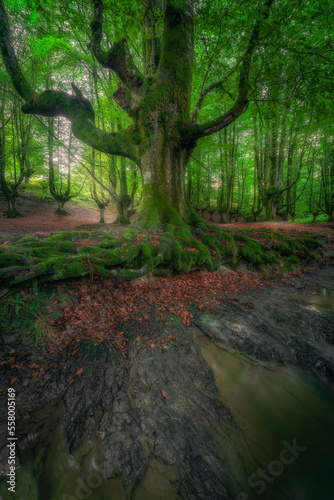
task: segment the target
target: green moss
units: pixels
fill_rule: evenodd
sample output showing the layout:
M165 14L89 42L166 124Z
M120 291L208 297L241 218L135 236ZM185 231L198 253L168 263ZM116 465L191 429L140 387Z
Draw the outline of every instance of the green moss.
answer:
M239 248L238 252L241 257L248 262L257 265L273 264L278 262L275 256L266 253L262 244L257 241L242 235L236 235L235 238L237 240L246 243L246 245Z
M252 248L248 246L244 247L241 247L239 251L239 255L248 262L251 263L258 265L264 264L268 262L265 254L258 252Z
M235 240L233 235L229 233L220 231L216 234L218 234L222 240L230 243L235 244Z
M166 234L172 237L174 236L175 230L175 225L173 224L168 224L166 230Z
M24 243L31 243L29 244L33 243L35 244L38 239L38 238L39 237L30 235L25 237L21 240Z
M135 227L129 226L124 229L122 233L122 241L126 243L128 243L134 240L138 235L139 234L139 230Z
M263 229L262 231L266 236L269 239L277 239L278 237L281 238L283 237L282 233L270 230L271 229Z
M160 241L160 245L162 245L164 249L164 259L167 263L171 262L172 256L172 246L173 248L172 240L171 238L163 237L161 237Z
M19 254L13 253L4 253L0 254L0 268L5 268L13 266L23 266L27 263L26 262L23 256Z
M51 236L46 239L47 242L53 242L72 241L82 240L84 239L92 237L92 233L88 232L72 231L68 231L70 232L63 232L57 233Z
M112 267L120 265L126 263L130 264L135 260L138 255L139 249L139 245L129 245L128 246L124 245L121 247L115 249L108 252L104 252L100 257L104 259L104 264L108 267Z
M115 238L112 236L106 236L101 243L98 244L99 247L105 249L113 248L119 245L119 241Z
M324 245L322 241L318 240L315 238L309 237L307 237L303 239L305 245L310 249L322 249Z
M51 244L49 245L45 245L38 247L34 247L32 248L27 250L27 253L29 256L36 257L39 259L43 259L51 257L55 252L55 246Z
M111 267L117 266L117 265L121 264L122 260L123 250L122 248L118 248L105 253L103 257L104 257L104 262L106 266Z
M153 267L153 258L151 249L150 245L146 243L142 243L140 247L139 258L139 268L143 267L146 263L148 269L152 269Z
M220 266L221 261L235 268L241 260L268 270L268 265L279 265L281 269L292 269L304 261L318 260L323 243L310 235L295 238L281 235L277 232L262 231L263 235L271 241L269 247L252 238L252 231L246 230L236 234L233 230L225 231L205 223L198 222L197 217L190 215L196 227L190 227L176 214L172 210L166 226L152 224L149 231L145 230L142 225L130 226L124 229L120 241L110 231L102 230L86 233L75 231L59 233L43 240L33 236L22 238L13 238L6 247L0 247L0 268L15 267L16 278L7 278L7 272L3 273L3 279L12 284L25 286L32 283L83 276L92 272L105 277L120 277L128 279L152 272L156 273L167 272L187 273L193 269L204 268L213 271ZM94 245L78 245L73 241L79 242L88 237L94 241Z
M137 258L139 251L139 245L135 244L136 245L131 245L124 249L122 259L123 262L131 263Z
M185 226L181 226L175 227L175 231L174 233L176 237L180 240L182 240L186 243L189 243L192 239L192 235L189 226L183 225Z
M221 254L221 251L218 245L219 245L219 243L217 239L214 236L210 235L203 235L201 239L202 239L203 243L207 244L211 249L215 251L218 258L220 258Z
M102 254L100 246L84 245L83 246L78 248L78 253L80 254L89 255L93 255Z
M89 273L89 266L83 263L78 261L73 261L75 262L67 263L64 269L64 277L69 277L67 278L73 277L77 277L84 276Z
M207 265L205 266L209 269L209 271L212 266L212 264L211 255L209 250L206 246L195 240L194 245L195 247L198 251L196 257L196 263L198 266Z
M75 243L69 242L63 242L58 246L58 251L61 253L77 254L77 247Z
M153 263L152 267L153 269L157 267L165 262L165 256L163 251L161 250L163 249L159 249L159 251L153 257Z
M180 271L182 267L182 263L185 259L184 252L179 242L175 240L174 244L174 248L172 254L172 260L173 268L178 271Z
M286 243L272 243L271 246L272 249L277 251L280 255L285 256L283 255L288 256L295 255L295 247L293 247L293 248Z

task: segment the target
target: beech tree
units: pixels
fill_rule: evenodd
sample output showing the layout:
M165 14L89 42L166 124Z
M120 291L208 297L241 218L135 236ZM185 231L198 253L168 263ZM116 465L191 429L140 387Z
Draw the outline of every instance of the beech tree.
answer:
M139 5L128 0L120 5L111 0L67 1L56 7L50 1L22 4L24 13L36 20L41 16L40 27L34 28L31 20L18 35L20 21L13 19L17 52L15 52L6 11L13 13L13 1L0 0L0 42L3 61L13 86L23 101L22 112L49 117L63 116L70 121L72 134L82 142L103 153L133 160L140 168L143 186L141 206L137 222L164 223L177 215L179 222L190 222L189 197L191 193L191 181L186 194L185 183L187 164L202 139L225 130L247 110L250 102L271 101L290 105L294 98L297 106L303 106L306 99L327 99L331 69L331 7L328 1L309 0L293 3L282 0L252 0L240 9L239 2L186 0L145 0ZM46 70L43 92L43 71L36 76L31 70L23 72L20 61L26 60L30 50L21 45L24 39L37 37L38 30L49 34L54 44L61 44L71 57L65 59L60 74L53 66ZM126 117L121 131L100 120L99 89L91 80L97 63L101 71L118 84L108 116L112 115L116 105ZM271 121L271 150L284 151L284 139L277 145L273 139L286 136L283 116ZM279 164L275 154L270 154L271 170L275 173ZM62 22L64 35L53 36L55 26ZM227 178L231 165L223 166L222 175ZM269 181L268 195L278 187ZM103 107L112 94L104 91ZM229 199L219 199L222 208L229 203ZM83 60L82 68L75 74L75 69ZM39 59L43 54L43 43L39 51ZM61 78L68 66L66 78ZM52 80L52 89L48 83L48 78ZM92 19L89 27L86 18Z
M242 56L234 65L227 76L219 78L208 86L203 85L193 111L191 105L194 60L194 20L198 6L194 0L168 0L164 2L144 0L142 25L143 39L143 71L136 65L125 37L115 41L107 51L103 47L103 18L104 6L102 0L93 0L93 15L89 47L100 64L114 72L121 83L113 96L115 102L127 113L133 123L127 128L110 134L96 127L94 110L90 102L76 84L72 82L72 93L55 90L37 91L27 80L21 69L13 44L6 12L3 0L0 0L0 41L3 60L14 87L23 100L22 112L51 117L62 116L70 120L72 132L79 140L104 153L121 156L132 160L140 167L143 187L141 208L137 220L142 222L165 223L175 214L187 222L189 214L185 191L185 175L187 163L199 140L227 127L246 111L251 87L250 73L253 54L261 42L261 30L268 17L273 0L260 1L255 5L256 19L244 47ZM218 89L223 90L228 77L237 75L237 90L231 106L217 117L203 123L197 123L200 111L208 94ZM157 27L158 19L163 19L162 29Z

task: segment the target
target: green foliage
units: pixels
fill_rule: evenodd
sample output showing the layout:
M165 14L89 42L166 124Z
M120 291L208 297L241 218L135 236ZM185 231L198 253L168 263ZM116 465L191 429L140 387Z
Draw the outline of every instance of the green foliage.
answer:
M305 223L305 224L309 223L313 223L313 218L311 215L310 217L298 218L295 219L295 222L300 223ZM319 215L318 217L317 215L317 220L314 222L321 223L326 223L328 220L328 216L326 215Z

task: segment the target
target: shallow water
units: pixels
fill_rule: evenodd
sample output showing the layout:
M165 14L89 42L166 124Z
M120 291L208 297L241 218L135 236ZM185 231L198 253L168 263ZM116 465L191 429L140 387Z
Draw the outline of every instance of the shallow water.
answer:
M333 499L334 484L332 465L334 442L334 403L332 391L312 376L295 368L272 366L258 363L239 353L233 353L203 337L198 337L198 341L204 357L214 371L218 390L218 399L232 412L238 423L238 429L222 421L212 432L214 437L224 451L226 462L239 495L238 500L263 498L282 500L298 500ZM291 452L290 447L298 446Z
M316 287L312 287L313 293L305 296L305 300L313 305L323 314L327 316L334 316L334 290L330 290L325 288Z

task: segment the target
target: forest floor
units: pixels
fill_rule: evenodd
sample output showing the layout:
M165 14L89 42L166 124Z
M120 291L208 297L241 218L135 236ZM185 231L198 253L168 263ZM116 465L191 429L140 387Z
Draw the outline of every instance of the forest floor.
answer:
M116 209L112 206L107 207L105 211L105 216L106 224L99 224L99 213L98 209L86 206L82 202L72 201L66 204L65 208L69 215L65 216L55 215L56 205L48 200L43 200L28 194L24 194L20 196L17 205L17 210L25 216L12 219L7 219L3 214L7 208L6 202L0 199L0 235L4 235L23 236L35 233L42 232L48 234L62 231L79 230L82 226L85 231L88 230L87 226L93 225L92 229L96 229L106 227L115 221L116 217ZM257 223L236 222L228 224L219 224L219 215L214 213L212 222L209 219L209 214L205 212L204 220L223 228L240 229L250 228L261 229L270 229L281 232L298 232L309 231L313 233L332 235L334 228L334 223L319 223L309 224L279 221L275 222L255 222Z
M320 267L333 265L334 245L333 232L334 224L308 224L285 222L271 222L218 224L214 217L213 223L237 233L238 229L255 228L252 238L263 240L261 229L267 228L292 236L298 236L300 232L308 231L327 236L323 261L296 272L281 274L275 271L269 279L243 266L237 270L228 270L222 267L220 271L213 273L204 270L182 275L137 278L129 283L111 279L104 279L94 274L79 280L68 280L55 285L44 284L37 298L30 288L25 288L11 300L1 299L1 304L6 315L11 316L11 327L4 337L4 354L0 356L0 366L8 370L6 383L22 382L26 379L31 380L38 377L43 387L43 375L58 365L63 352L72 347L76 353L76 344L82 340L97 343L107 341L127 360L129 350L133 349L144 352L148 349L162 349L175 343L177 329L173 328L169 317L174 316L186 327L192 324L193 316L192 307L204 312L217 304L233 301L248 291L282 286L290 278L295 278ZM36 232L49 233L83 228L86 232L90 223L93 228L108 226L115 219L115 212L110 207L105 216L109 224L97 224L98 211L85 206L80 202L70 202L67 206L70 216L64 217L54 214L55 205L28 195L22 195L17 208L26 215L15 219L8 219L0 215L0 235L22 236ZM168 326L164 333L155 331L150 326L157 319ZM132 342L127 332L129 328L137 333ZM252 309L253 303L245 301L245 307ZM6 206L0 201L0 214ZM209 216L203 218L208 221Z

